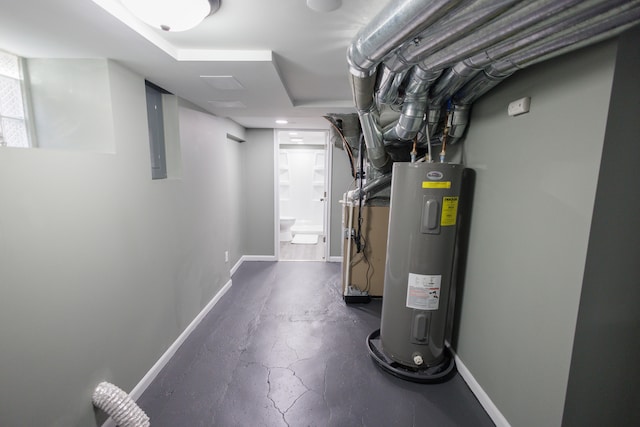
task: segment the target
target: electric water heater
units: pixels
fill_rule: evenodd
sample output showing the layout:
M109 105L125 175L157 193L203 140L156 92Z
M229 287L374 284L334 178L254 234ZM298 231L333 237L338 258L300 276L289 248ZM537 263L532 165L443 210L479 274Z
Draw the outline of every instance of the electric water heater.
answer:
M396 367L400 364L407 372L437 372L436 377L445 369L453 369L453 365L432 370L442 364L451 365L445 354L445 342L450 302L459 202L464 167L458 164L438 163L404 163L396 162L393 167L389 223L381 323L379 335L381 350L389 365ZM408 379L417 379L413 374Z

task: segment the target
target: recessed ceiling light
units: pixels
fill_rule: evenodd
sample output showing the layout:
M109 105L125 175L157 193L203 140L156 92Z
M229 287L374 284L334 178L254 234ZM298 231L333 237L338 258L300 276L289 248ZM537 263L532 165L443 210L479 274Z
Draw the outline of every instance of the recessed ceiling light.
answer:
M288 121L283 119L279 119L275 121L275 123L280 124L288 124Z

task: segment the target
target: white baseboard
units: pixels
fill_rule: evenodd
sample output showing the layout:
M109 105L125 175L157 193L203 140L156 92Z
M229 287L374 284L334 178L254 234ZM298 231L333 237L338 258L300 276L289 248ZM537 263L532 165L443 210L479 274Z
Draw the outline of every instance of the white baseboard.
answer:
M244 258L246 258L243 255L231 269L230 272L230 276L233 276L245 260Z
M507 420L473 376L471 373L458 356L454 354L457 369L463 379L467 384L484 409L490 417L497 427L512 427Z
M265 256L253 255L244 255L242 258L243 261L277 261L277 257L274 255Z
M233 285L230 279L216 294L206 306L201 311L185 329L141 380L133 389L130 394L133 400L137 400L173 356L178 349L208 313L229 289Z
M134 401L138 399L165 366L188 337L208 313L229 289L233 285L230 279L216 294L206 306L201 311L171 345L139 382L129 394ZM101 427L117 427L110 417Z
M328 258L328 262L342 262L343 258L342 256L331 256Z

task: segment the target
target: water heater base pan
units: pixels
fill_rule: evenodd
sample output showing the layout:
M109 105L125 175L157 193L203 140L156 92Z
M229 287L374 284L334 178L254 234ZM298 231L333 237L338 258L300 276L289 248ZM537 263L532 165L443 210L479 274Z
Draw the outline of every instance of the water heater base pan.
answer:
M420 383L439 383L447 381L454 376L456 372L454 359L451 355L448 349L445 349L445 356L442 362L436 365L423 369L416 369L402 365L386 356L382 350L380 339L380 330L378 329L370 334L367 338L367 347L372 358L383 370L395 376L404 380Z

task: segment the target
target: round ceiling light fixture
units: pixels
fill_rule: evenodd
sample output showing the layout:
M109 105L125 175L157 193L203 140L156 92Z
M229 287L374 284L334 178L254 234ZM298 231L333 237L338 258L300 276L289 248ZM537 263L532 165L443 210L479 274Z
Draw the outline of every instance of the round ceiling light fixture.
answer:
M342 5L342 0L307 0L306 2L308 7L313 10L319 12L330 12L339 9Z
M122 4L132 13L138 18L150 26L167 31L175 32L188 30L200 24L205 18L219 9L220 5L220 0L121 0Z

